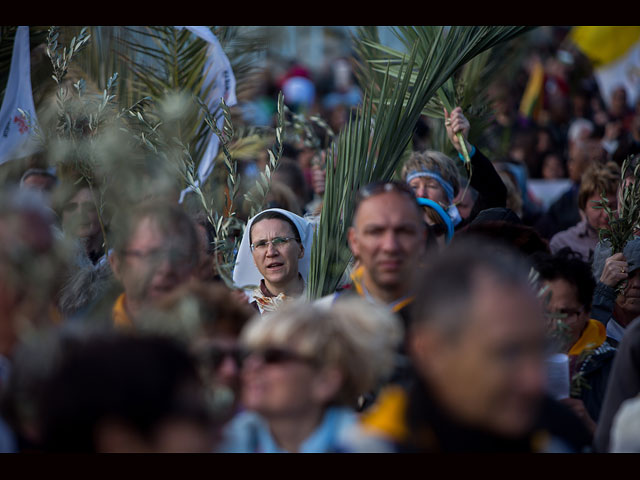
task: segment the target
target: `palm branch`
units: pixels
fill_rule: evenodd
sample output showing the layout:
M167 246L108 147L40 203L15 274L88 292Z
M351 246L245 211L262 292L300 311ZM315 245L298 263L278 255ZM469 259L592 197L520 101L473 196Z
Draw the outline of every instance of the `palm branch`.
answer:
M497 64L504 61L504 47L507 43L502 43L495 53L490 49L474 57L451 76L438 90L424 107L423 115L439 120L443 118L443 107L450 111L457 106L461 106L470 120L472 128L469 134L469 141L476 145L489 122L488 100L486 89L498 69ZM363 57L370 66L364 68L372 78L372 72L376 72L375 78L380 79L380 74L385 71L387 61L396 63L407 55L403 52L384 46L376 38L378 37L365 30L361 30L362 38L361 53L367 51L368 55ZM423 62L428 55L437 33L438 27L428 26L401 26L392 30L408 51L415 45L418 50L418 62ZM441 122L434 123L433 148L449 154L453 151L447 139L446 132ZM534 27L492 27L508 29L503 32L511 39ZM391 72L395 75L396 68L392 68ZM481 27L486 32L490 27Z
M416 123L430 99L454 73L461 66L482 52L521 33L527 27L463 27L453 26L445 35L442 26L436 30L427 54L419 57L418 43L413 44L409 54L394 61L385 60L384 79L374 88L369 84L366 89L362 106L356 109L352 118L334 143L327 161L326 184L322 214L314 237L309 278L308 295L312 298L317 298L335 291L351 257L346 240L354 209L355 194L360 187L375 180L387 180L392 178L410 141Z

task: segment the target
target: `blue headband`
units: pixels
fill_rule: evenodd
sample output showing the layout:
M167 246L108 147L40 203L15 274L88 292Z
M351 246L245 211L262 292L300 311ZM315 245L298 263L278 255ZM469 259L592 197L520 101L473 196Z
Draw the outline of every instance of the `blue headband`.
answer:
M445 223L447 228L445 238L446 244L450 243L454 233L454 226L452 221L450 217L444 209L436 202L432 200L425 198L418 198L417 200L419 205L431 207L438 213Z
M454 194L454 190L451 184L445 180L442 176L433 171L421 170L419 171L413 171L408 174L406 179L406 183L408 183L412 180L419 177L429 177L434 179L441 185L445 192L447 196L449 203L453 203Z

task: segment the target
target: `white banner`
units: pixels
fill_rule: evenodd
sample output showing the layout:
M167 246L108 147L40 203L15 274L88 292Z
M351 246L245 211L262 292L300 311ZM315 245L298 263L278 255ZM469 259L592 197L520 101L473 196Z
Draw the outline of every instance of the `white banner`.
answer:
M176 26L177 29L187 29L195 35L209 43L207 60L204 69L206 76L203 90L212 85L211 89L207 98L203 99L212 113L217 109L223 99L229 107L237 105L236 91L236 81L229 60L216 37L211 31L209 27L203 26ZM211 131L207 140L207 147L200 161L197 174L197 180L201 186L213 170L213 163L218 153L219 145L219 138ZM217 127L222 130L224 119L221 113L216 120ZM180 203L189 189L187 188L181 193Z
M13 50L9 76L5 93L0 112L0 164L32 154L36 151L37 147L32 134L33 128L38 126L32 94L30 70L29 26L19 26L16 35ZM25 111L31 118L25 118L18 109Z

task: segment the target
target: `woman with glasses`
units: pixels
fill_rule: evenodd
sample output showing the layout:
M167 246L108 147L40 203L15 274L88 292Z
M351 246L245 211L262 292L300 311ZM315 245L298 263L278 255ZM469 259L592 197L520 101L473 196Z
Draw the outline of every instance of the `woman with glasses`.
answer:
M246 410L234 418L226 429L219 451L241 453L325 453L342 451L357 420L355 409L362 394L376 388L391 372L395 347L402 337L402 328L398 320L383 309L377 308L358 298L338 302L331 309L299 300L281 308L278 312L254 317L241 334L241 342L247 353L243 368L242 404Z
M311 249L313 238L313 228L310 222L286 210L274 208L263 211L248 221L237 255L233 276L234 284L248 294L250 303L262 313L275 310L285 301L302 296L305 291L310 264Z

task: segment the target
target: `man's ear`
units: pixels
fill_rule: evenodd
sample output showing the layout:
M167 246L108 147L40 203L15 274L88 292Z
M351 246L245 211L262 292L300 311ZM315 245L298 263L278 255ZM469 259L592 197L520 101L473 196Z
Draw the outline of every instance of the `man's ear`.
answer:
M350 227L348 231L348 241L349 247L351 251L356 259L358 257L359 249L357 239L357 234L354 227Z
M298 258L301 259L304 257L305 249L303 244L301 242L300 244L300 252Z

